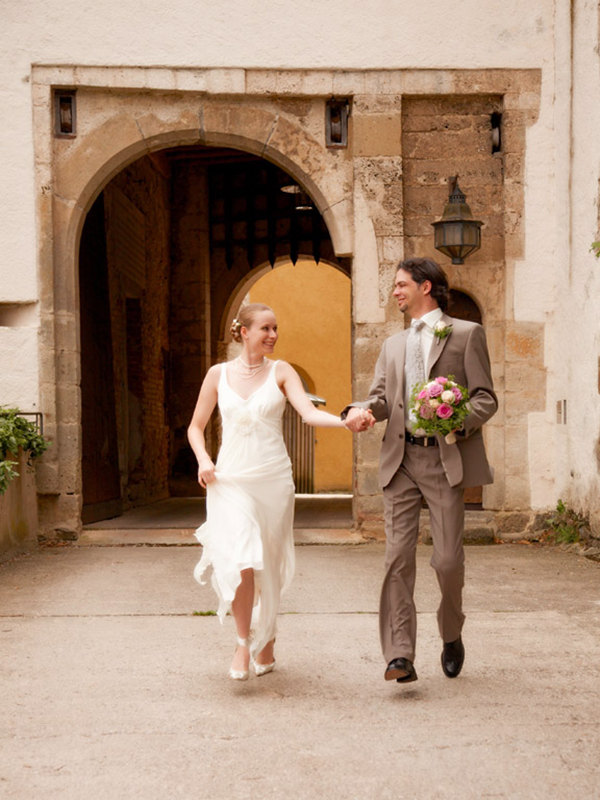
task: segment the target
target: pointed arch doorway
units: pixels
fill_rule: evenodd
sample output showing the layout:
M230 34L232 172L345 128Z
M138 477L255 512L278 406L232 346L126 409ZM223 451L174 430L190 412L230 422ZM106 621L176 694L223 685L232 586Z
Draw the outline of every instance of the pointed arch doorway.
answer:
M81 338L83 458L83 523L90 523L171 497L197 496L196 468L185 434L202 379L210 365L224 356L223 321L232 292L260 262L310 255L318 261L327 258L349 274L349 260L336 258L327 227L317 208L299 219L292 195L279 190L294 181L288 173L263 159L239 150L198 145L167 149L140 158L118 173L103 190L85 220L80 251L80 308L85 311L88 333ZM210 447L217 449L217 429L210 434Z
M474 299L466 293L456 289L451 289L449 295L448 314L453 317L482 324L482 316L480 308ZM464 492L465 505L467 509L473 509L477 510L482 508L482 486L466 488Z

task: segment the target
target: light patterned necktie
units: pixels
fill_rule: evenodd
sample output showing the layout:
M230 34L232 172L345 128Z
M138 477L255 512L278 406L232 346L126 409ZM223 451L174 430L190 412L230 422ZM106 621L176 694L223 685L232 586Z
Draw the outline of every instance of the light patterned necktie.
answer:
M405 365L407 388L407 393L409 401L415 385L425 382L426 378L422 344L421 339L421 331L425 324L422 320L414 320L411 325L407 338L406 343ZM413 431L416 425L416 418L411 411L410 415Z

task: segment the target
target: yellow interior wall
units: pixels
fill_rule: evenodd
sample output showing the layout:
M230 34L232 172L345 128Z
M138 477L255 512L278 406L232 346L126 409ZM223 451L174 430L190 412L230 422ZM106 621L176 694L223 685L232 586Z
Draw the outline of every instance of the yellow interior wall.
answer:
M307 373L314 385L314 393L326 399L327 404L321 408L337 415L351 399L351 283L349 278L338 270L325 264L317 264L312 260L299 260L295 266L288 262L277 266L258 280L249 293L250 302L262 302L272 307L277 317L279 337L274 356L297 366ZM352 436L346 429L317 428L315 452L315 492L352 491Z

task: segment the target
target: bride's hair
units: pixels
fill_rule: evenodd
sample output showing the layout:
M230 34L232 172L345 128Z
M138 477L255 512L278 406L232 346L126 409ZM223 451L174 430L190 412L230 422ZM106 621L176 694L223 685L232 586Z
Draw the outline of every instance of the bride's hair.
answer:
M238 313L238 317L232 321L230 330L233 340L237 342L242 342L241 331L242 326L249 328L257 314L267 311L274 312L269 306L261 303L252 303L241 307Z

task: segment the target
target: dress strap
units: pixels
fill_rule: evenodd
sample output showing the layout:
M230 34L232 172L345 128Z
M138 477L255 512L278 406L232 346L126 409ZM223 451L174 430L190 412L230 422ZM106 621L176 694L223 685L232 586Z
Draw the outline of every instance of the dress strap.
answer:
M226 373L227 363L229 362L222 362L220 366L221 367L219 380L218 391L221 392L228 384Z

